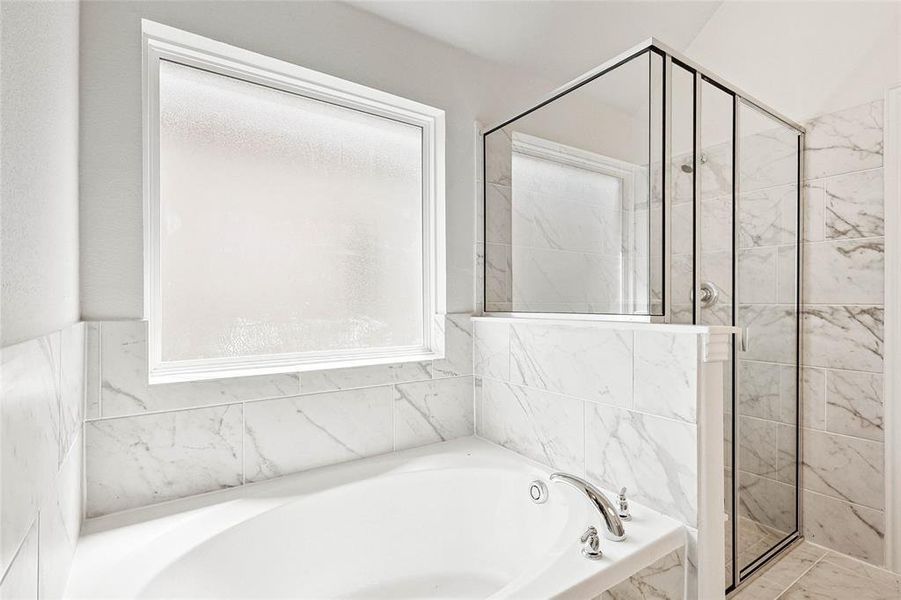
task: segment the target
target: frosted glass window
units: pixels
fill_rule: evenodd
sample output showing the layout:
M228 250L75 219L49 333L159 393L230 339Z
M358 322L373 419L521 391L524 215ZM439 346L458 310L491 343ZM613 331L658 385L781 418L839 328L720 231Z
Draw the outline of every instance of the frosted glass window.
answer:
M177 360L372 348L413 347L423 345L422 132L420 127L164 60L159 71L160 125L159 167L161 231L160 255L162 360Z

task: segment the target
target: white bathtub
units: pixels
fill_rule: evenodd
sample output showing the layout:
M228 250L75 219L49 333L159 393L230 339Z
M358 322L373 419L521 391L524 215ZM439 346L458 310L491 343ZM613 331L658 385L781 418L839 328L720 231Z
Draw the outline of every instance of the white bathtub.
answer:
M549 470L516 454L472 437L321 469L258 484L159 505L88 521L78 546L67 593L70 598L502 598L593 597L685 544L683 525L640 505L633 505L634 520L626 523L627 541L617 543L602 539L603 560L589 561L580 554L579 537L588 524L603 527L587 500L576 490L562 484L549 484L549 501L534 505L527 492L532 479L547 480Z

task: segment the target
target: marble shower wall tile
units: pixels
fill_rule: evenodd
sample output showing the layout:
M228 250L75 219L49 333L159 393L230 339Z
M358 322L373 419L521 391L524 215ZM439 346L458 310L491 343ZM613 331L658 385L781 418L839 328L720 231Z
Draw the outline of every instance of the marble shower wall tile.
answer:
M2 463L0 476L0 574L9 566L13 556L35 520L42 502L52 488L59 464L59 373L57 356L59 332L51 335L3 348L0 376L0 459Z
M93 517L130 508L242 484L242 405L231 405L87 422L85 428L87 517Z
M766 477L758 476L742 470L740 476L739 512L741 516L763 525L782 532L790 532L796 528L796 507L797 491L795 485L783 483Z
M396 385L394 397L394 441L395 451L449 440L460 437L473 435L474 429L473 381L471 377L454 377L424 382L416 382Z
M632 382L631 378L633 337L632 331L561 325L530 324L511 324L510 337L510 380L514 383L593 401L629 407L632 400Z
M85 350L85 379L84 383L85 389L85 419L99 418L101 410L100 404L102 379L100 360L101 344L100 334L101 322L84 322Z
M474 350L473 348L474 370L475 375L505 380L510 380L510 326L507 322L501 321L492 322L484 320L480 320L473 323Z
M583 401L570 397L490 379L483 379L476 403L478 430L479 436L554 468L579 474L584 472L585 459L584 450Z
M743 358L750 360L791 364L795 362L796 350L796 308L792 305L780 305L768 304L752 305L742 304L739 308L739 322L750 329L749 344L747 351L742 354Z
M245 479L248 483L315 468L393 451L393 415L394 387L389 385L246 403L244 424L245 438L244 459Z
M58 460L61 466L81 430L84 419L84 368L85 329L83 323L78 323L60 332L60 392L59 397L60 427Z
M851 173L826 179L823 184L825 195L824 201L825 221L825 238L832 239L880 237L884 235L884 193L882 168L870 171Z
M101 325L101 396L102 418L149 412L212 405L218 405L246 400L296 395L301 390L297 374L280 374L185 383L175 383L147 385L147 323L143 321L103 321Z
M884 250L884 243L882 239L855 240L829 241L805 244L803 251L803 302L813 304L883 304Z
M810 179L881 167L883 163L883 100L878 100L873 102L822 116L807 123L805 155L806 164L805 176Z
M22 599L35 599L39 597L38 587L39 583L39 547L38 530L39 524L36 518L26 531L25 537L12 563L0 582L0 597L17 600Z
M69 452L60 468L50 494L45 500L40 513L39 547L40 551L39 571L41 598L63 598L66 584L80 533L83 508L83 461L80 449L81 439L80 434L73 442L78 451Z
M697 397L698 339L696 335L680 335L671 333L638 331L634 336L634 409L692 423L696 422L696 404L688 400ZM605 372L605 378L609 377L611 373Z
M883 403L883 374L833 370L828 373L826 392L826 429L831 432L879 441L884 440Z
M805 489L856 504L879 510L884 509L884 447L881 443L811 430L806 430L804 434L804 451L803 464Z
M882 564L884 560L884 539L885 531L884 512L860 506L805 490L803 494L804 528L804 535L810 542L830 548L840 548L843 553L876 564Z
M432 377L468 376L473 374L473 326L470 314L450 314L445 316L445 359L432 361Z
M0 506L0 597L58 598L62 595L81 525L83 456L81 449L84 359L83 326L77 323L56 332L2 349L0 360L0 475Z
M884 309L878 306L844 306L804 306L802 317L802 329L805 337L802 346L802 364L809 366L877 372L881 372L883 368L883 339Z
M825 192L823 182L819 181L806 181L803 185L802 196L803 208L802 241L807 242L823 241L825 237Z

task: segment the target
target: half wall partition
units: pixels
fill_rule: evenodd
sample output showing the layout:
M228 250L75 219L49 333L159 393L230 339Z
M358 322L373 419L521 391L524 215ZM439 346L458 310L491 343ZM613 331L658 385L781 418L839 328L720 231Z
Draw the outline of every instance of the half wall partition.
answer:
M800 388L799 384L800 324L800 192L803 128L652 38L573 81L517 116L483 131L483 305L486 314L523 315L737 326L742 333L734 342L725 384L725 438L726 592L734 590L800 537Z

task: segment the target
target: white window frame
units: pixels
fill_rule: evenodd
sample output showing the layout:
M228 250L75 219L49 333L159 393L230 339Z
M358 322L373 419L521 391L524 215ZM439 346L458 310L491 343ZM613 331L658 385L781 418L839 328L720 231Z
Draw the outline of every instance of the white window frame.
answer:
M407 99L147 20L142 20L143 83L144 315L148 323L149 384L317 370L438 359L444 357L445 277L445 124L444 111ZM318 100L411 124L422 129L423 299L423 346L294 353L228 358L163 361L161 331L159 156L159 66L162 59Z

